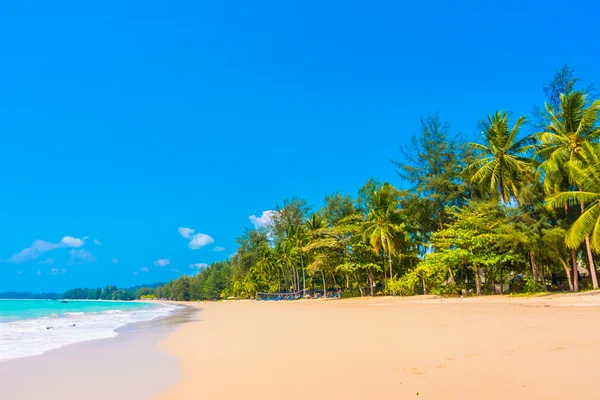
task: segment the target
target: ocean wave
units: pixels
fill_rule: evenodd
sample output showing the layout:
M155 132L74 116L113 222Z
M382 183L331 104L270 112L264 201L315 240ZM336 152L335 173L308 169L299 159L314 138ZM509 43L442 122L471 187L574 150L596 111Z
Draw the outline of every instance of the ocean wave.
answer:
M125 312L121 310L105 310L107 311L103 311L102 313L107 314L122 314Z
M50 350L79 342L113 337L117 335L116 329L130 323L146 321L170 314L179 307L161 304L160 306L131 310L110 310L103 312L92 312L88 313L78 312L65 313L60 316L52 316L33 319L17 320L0 323L0 361L41 354Z
M65 312L64 315L67 316L81 316L86 314L83 312Z

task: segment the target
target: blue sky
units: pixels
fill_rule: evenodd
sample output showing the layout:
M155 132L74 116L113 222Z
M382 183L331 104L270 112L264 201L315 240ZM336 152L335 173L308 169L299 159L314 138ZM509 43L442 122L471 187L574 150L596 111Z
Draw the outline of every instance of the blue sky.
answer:
M453 131L473 135L479 119L499 108L521 115L542 102L541 84L567 61L588 82L600 83L600 53L595 39L600 5L596 2L513 1L487 2L308 1L130 2L108 0L94 5L83 2L5 2L0 5L0 74L2 82L0 93L0 186L0 290L63 290L74 286L125 285L166 280L195 270L189 266L226 258L235 251L235 237L258 216L288 196L306 197L317 208L326 192L354 193L371 175L401 185L388 159L399 157L398 146L419 129L419 116L437 110L452 123Z

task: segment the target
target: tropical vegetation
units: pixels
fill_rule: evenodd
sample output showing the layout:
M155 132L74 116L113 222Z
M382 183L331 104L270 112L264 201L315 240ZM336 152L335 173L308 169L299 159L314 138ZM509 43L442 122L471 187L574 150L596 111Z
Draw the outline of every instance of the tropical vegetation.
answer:
M190 276L185 275L140 295L181 300L211 300L227 298L255 298L258 293L297 293L299 297L437 294L446 295L474 295L529 291L597 289L596 266L600 248L600 100L596 100L593 87L578 88L579 80L568 65L558 71L553 80L543 85L545 105L534 110L530 116L515 117L505 110L494 111L480 122L480 135L477 140L467 140L463 135L451 133L451 127L437 112L421 118L421 131L402 147L400 159L393 162L399 177L398 186L371 178L354 196L338 193L326 194L321 208L312 208L304 198L291 198L273 208L271 223L255 229L246 229L237 240L238 250L228 259L214 263Z

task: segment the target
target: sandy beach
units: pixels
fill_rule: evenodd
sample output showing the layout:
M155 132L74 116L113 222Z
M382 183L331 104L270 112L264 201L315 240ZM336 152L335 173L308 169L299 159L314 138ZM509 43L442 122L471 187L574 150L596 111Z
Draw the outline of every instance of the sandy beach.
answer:
M241 301L213 303L186 303L198 308L198 320L181 326L160 344L161 348L179 359L180 379L176 385L158 396L160 400L203 399L305 399L310 398L345 399L483 399L596 399L600 397L596 382L595 362L600 355L600 295L588 294L528 298L490 297L461 299L411 298L380 298L327 301L265 302Z

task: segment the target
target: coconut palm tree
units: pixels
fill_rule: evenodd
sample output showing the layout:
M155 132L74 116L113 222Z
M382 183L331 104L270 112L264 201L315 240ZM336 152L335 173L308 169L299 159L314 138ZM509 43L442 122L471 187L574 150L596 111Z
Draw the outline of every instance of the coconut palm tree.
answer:
M571 177L581 189L576 191L567 191L556 194L547 199L547 207L555 209L561 209L567 204L579 204L583 203L588 205L584 212L580 215L567 232L566 241L567 246L575 249L587 240L590 244L591 249L600 253L600 145L587 142L582 144L579 153L580 161L575 160L569 163L568 169Z
M381 248L384 253L384 260L387 255L389 265L389 277L393 278L392 261L392 255L395 253L398 246L398 240L404 227L399 221L399 217L397 211L398 203L396 189L386 183L381 189L373 193L370 209L367 219L363 224L363 240L371 245L378 255Z
M542 147L535 155L541 160L540 168L543 173L543 182L545 190L550 193L561 193L579 186L571 171L572 167L581 171L581 162L585 163L582 153L588 143L596 143L600 138L600 129L597 125L600 111L600 99L589 104L587 96L583 91L576 91L566 94L561 94L559 110L553 109L550 105L546 104L550 122L545 132L541 132L537 135ZM591 246L589 237L584 237L590 268L590 273L594 289L598 289L598 284ZM573 269L574 277L573 282L574 290L578 291L577 273L575 268ZM583 199L579 204L582 214L585 213L585 202ZM574 259L576 250L572 248L572 258ZM567 213L568 202L564 202L564 206Z
M560 109L556 110L546 103L546 107L550 120L546 130L537 134L540 144L540 148L536 155L541 161L540 167L544 173L543 178L544 188L549 192L563 191L569 184L568 166L571 161L581 159L579 155L585 142L593 142L600 138L600 127L596 126L599 117L600 105L600 100L596 100L588 107L587 95L582 90L567 94L560 94Z
M481 157L466 168L465 172L470 178L471 182L478 184L483 192L495 197L499 196L501 200L507 203L518 196L522 183L531 169L531 160L529 156L535 149L534 145L535 139L529 135L519 139L518 137L520 129L527 119L523 116L519 117L512 128L509 128L509 116L507 112L498 111L492 115L488 115L487 121L481 121L483 144L470 142L470 146L481 153Z
M260 249L260 252L254 266L258 273L263 277L270 278L277 271L277 267L275 258L272 250L269 247L265 246Z
M302 275L302 285L303 297L306 297L306 280L305 276L304 253L303 248L308 242L309 238L306 232L305 226L301 225L298 225L292 234L289 239L292 244L295 255L300 259Z

